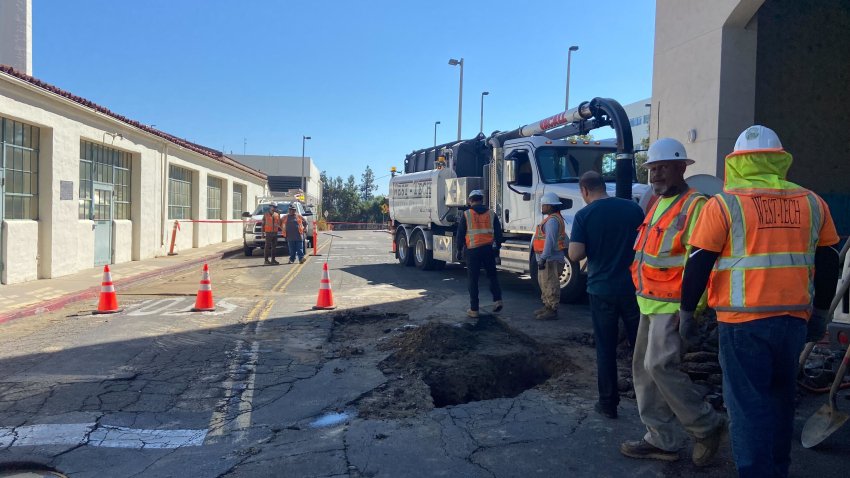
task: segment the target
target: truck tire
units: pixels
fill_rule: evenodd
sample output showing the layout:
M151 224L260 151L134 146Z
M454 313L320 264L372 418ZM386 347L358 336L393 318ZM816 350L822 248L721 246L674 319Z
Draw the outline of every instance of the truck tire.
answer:
M406 235L403 231L396 236L397 253L396 253L399 263L404 266L413 266L413 259L412 248L409 246Z
M579 302L584 298L586 291L586 276L581 270L581 266L579 262L570 261L568 258L565 265L564 273L561 276L560 281L561 291L560 302L567 304Z
M251 257L253 254L253 248L248 246L246 245L248 244L243 244L243 251L245 256L247 257Z
M586 278L580 268L580 263L567 260L564 271L560 279L561 293L560 302L566 304L575 303L581 300L585 296ZM537 266L536 257L532 251L529 260L529 273L536 291L540 292L540 287L537 275Z
M432 250L428 250L425 240L424 234L420 231L415 233L413 240L413 249L412 247L414 265L421 270L430 270L434 269L433 252Z

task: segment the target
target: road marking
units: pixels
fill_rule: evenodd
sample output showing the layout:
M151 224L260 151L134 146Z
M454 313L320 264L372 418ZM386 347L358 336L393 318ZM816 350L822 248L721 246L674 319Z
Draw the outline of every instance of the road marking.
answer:
M82 423L80 424L43 424L15 427L0 427L0 447L26 446L66 445L71 446L82 445L111 448L156 449L170 449L191 446L202 446L208 430L202 429L156 430L150 429L139 429L102 425L95 423Z
M156 315L169 316L179 316L196 315L198 312L192 312L189 308L195 299L189 297L182 297L178 298L150 299L141 302L135 306L131 306L132 310L125 312L127 316L139 317ZM203 312L203 316L212 316L228 314L233 312L238 306L229 302L225 298L216 302L216 311Z
M252 403L259 349L259 344L256 340L252 342L247 361L243 363L245 339L239 338L231 352L231 360L228 366L227 378L224 383L225 395L217 404L209 422L209 432L206 437L207 443L219 441L223 436L232 431L237 432L237 442L245 437L245 432L250 426L253 407ZM254 324L253 335L261 329L263 321L268 317L275 302L273 299L263 299L255 304L245 318L245 325L240 333L243 337L247 336L251 325ZM238 385L234 377L241 372L248 372L248 377L244 386Z
M186 298L171 298L152 300L148 300L141 302L138 308L126 313L129 316L145 316L157 314L165 311L186 300Z

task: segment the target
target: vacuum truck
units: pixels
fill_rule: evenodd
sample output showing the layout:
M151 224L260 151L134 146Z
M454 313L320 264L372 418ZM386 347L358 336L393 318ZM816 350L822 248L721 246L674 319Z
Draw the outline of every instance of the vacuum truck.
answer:
M650 187L636 182L633 143L629 120L621 105L612 99L596 98L570 110L507 132L496 131L488 137L482 134L474 138L414 151L406 156L403 174L396 175L390 180L389 195L390 218L394 236L396 258L402 266L415 266L423 270L441 269L448 263L458 263L457 244L465 239L455 234L469 193L477 189L485 192L485 203L498 217L504 229L499 268L523 274L536 270L536 261L530 243L536 226L542 219L540 200L544 193L555 192L563 204L562 215L570 232L575 214L584 205L578 185L580 175L591 170L599 172L608 181L609 194L638 201ZM560 281L562 302L574 302L585 293L585 277L582 264L568 261ZM607 126L614 130L616 138L598 141L577 139L598 128ZM530 273L531 278L536 283L536 273Z

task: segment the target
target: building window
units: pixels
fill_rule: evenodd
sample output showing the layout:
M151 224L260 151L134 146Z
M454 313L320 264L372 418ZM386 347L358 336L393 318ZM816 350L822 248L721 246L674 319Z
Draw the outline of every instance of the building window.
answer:
M171 165L169 166L168 215L169 219L192 219L192 173L190 170Z
M209 176L207 178L207 219L214 219L218 220L222 219L221 210L221 201L222 179Z
M131 211L130 187L131 183L131 166L132 154L90 141L80 140L79 206L79 219L89 219L93 218L92 201L95 182L113 186L113 219L131 219Z
M0 146L2 146L0 166L4 168L5 186L0 189L3 193L3 219L38 219L38 166L40 131L38 127L0 117Z
M244 210L243 199L243 185L234 184L233 187L232 198L233 196L232 207L232 219L241 219L241 215Z

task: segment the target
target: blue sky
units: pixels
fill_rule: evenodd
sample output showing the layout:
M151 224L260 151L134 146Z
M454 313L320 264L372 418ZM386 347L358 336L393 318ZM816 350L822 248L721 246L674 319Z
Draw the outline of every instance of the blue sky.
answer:
M563 110L567 47L574 44L581 48L572 56L571 106L595 96L613 97L625 104L651 96L654 0L536 1L433 1L421 2L380 0L308 2L277 0L33 0L33 75L96 102L119 113L206 146L240 154L246 137L248 154L301 155L301 135L309 135L307 155L332 176L360 175L368 163L382 177L393 165L401 167L405 153L432 145L434 121L439 120L437 143L453 140L457 134L458 67L448 66L448 58L464 58L463 138L473 137L479 130L480 93L486 89L484 130L507 130L557 113ZM378 181L384 193L388 177Z

